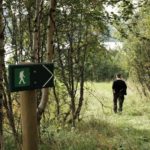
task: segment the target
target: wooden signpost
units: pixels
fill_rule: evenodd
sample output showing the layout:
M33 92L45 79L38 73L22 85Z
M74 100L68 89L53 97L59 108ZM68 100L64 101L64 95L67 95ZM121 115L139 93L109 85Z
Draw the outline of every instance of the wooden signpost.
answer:
M37 110L37 102L35 98L35 90L33 89L39 89L43 88L52 87L54 86L54 77L53 72L54 68L53 64L50 64L45 63L41 64L25 64L13 65L9 65L8 71L9 75L9 87L11 92L21 91L20 94L21 113L22 127L22 135L23 145L22 149L25 150L38 150L38 146L37 117L36 108Z

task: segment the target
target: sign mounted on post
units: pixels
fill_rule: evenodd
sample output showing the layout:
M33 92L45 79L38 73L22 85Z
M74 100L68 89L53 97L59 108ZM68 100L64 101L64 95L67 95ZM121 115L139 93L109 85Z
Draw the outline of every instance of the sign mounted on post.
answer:
M49 87L53 87L54 85L54 77L53 73L54 69L54 65L53 64L43 63L41 63L36 64L23 64L13 65L9 65L8 72L9 70L9 84L10 90L11 92L20 91L31 90L35 89L39 89Z

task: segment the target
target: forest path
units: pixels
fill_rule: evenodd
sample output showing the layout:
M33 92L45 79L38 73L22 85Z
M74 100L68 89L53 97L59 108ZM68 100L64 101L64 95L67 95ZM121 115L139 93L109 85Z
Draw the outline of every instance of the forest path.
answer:
M116 113L118 114L114 114L113 109L113 104L112 97L113 99L112 91L111 86L112 88L112 83L110 82L105 82L103 83L88 83L88 87L86 91L86 100L85 105L82 111L82 116L85 121L89 121L89 120L93 121L94 130L97 130L97 134L102 137L101 138L101 142L103 141L105 144L109 142L109 145L113 147L114 143L118 143L117 142L118 139L119 141L118 145L120 143L126 147L125 149L142 150L146 150L150 149L150 101L140 95L133 84L127 82L128 86L127 95L125 98L123 110L122 114ZM103 138L105 141L102 140Z

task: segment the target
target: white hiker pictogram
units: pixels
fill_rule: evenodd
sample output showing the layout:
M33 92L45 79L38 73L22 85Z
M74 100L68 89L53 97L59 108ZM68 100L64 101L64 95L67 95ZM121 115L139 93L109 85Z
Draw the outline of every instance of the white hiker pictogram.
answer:
M19 77L20 79L19 84L26 84L25 80L23 79L25 78L24 71L22 71L19 73Z

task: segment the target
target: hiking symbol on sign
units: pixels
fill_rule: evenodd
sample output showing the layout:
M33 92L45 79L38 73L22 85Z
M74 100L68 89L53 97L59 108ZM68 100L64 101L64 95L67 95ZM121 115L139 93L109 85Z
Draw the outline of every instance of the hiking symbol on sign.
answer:
M20 79L19 84L23 83L24 84L25 84L25 80L24 77L25 79L24 71L22 71L19 73L19 77Z
M26 68L21 68L15 69L15 87L19 87L28 86L30 85L30 73L29 68L25 67Z

